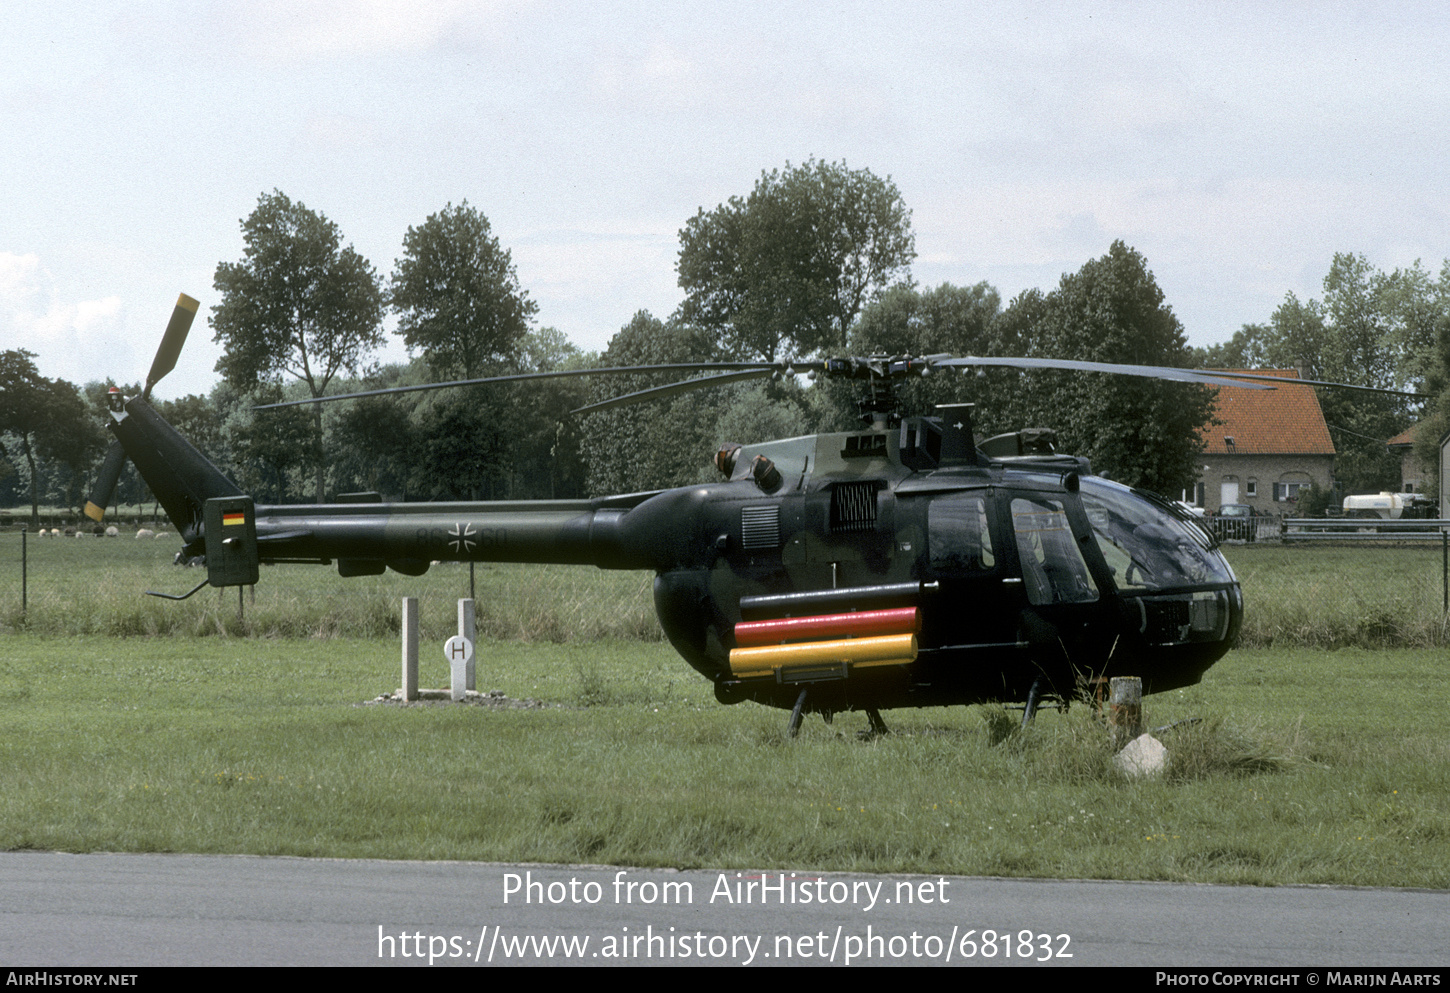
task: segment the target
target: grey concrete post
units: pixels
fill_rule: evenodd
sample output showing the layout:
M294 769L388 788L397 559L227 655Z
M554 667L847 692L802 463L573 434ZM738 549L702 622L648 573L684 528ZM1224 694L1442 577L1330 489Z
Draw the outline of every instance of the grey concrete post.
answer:
M403 610L402 623L402 693L405 700L412 701L419 699L419 630L418 597L404 597L402 603Z
M476 600L468 598L458 600L458 634L468 640L475 648L467 663L465 688L471 691L477 691L476 676L477 652L476 621Z

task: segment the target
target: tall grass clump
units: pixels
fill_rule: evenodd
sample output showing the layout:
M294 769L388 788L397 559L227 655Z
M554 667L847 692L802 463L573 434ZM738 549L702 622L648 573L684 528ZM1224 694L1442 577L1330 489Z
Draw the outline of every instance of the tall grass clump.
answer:
M1114 761L1115 752L1104 715L1088 703L1079 703L1058 720L1033 722L1023 729L1016 717L1000 705L981 707L988 745L1016 758L1023 777L1034 781L1078 784L1123 782L1125 777ZM1281 771L1300 761L1305 748L1298 723L1291 730L1282 731L1216 716L1187 720L1153 731L1145 714L1144 727L1168 749L1168 764L1163 777L1167 783L1187 783L1202 780L1247 776Z
M1300 735L1301 721L1296 723L1291 731L1279 730L1231 721L1221 716L1213 716L1205 719L1185 722L1157 735L1169 750L1169 763L1166 776L1169 782L1186 782L1217 777L1237 777L1282 771L1299 762L1305 747Z

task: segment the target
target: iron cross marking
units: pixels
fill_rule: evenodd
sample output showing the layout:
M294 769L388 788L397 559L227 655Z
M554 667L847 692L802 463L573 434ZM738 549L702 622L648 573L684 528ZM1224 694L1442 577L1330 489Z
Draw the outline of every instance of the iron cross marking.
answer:
M472 539L477 533L472 529L471 524L458 523L454 529L448 532L454 539L449 543L455 553L461 551L469 553L478 542Z

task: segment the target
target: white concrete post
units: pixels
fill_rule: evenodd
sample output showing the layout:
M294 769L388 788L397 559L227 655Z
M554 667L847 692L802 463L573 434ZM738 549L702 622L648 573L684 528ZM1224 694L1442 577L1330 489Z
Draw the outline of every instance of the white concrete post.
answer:
M419 699L419 630L418 597L404 597L402 603L403 608L402 625L402 693L405 700L412 701Z
M463 700L467 697L466 682L466 674L472 668L473 654L473 647L471 642L460 635L448 639L444 647L444 655L450 666L451 682L451 699L455 701Z
M466 690L477 691L476 676L476 648L477 644L476 631L476 602L468 597L458 600L458 635L464 638L475 647L475 651L468 659L466 671Z

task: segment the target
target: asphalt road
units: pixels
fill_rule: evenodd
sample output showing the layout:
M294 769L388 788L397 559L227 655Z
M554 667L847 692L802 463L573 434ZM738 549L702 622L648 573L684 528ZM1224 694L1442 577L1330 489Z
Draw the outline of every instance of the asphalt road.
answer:
M792 873L788 867L742 873L585 867L205 856L0 852L0 966L318 965L694 964L972 964L1025 966L1144 966L1156 968L1450 966L1450 892L1314 887L1264 888L1154 883Z

